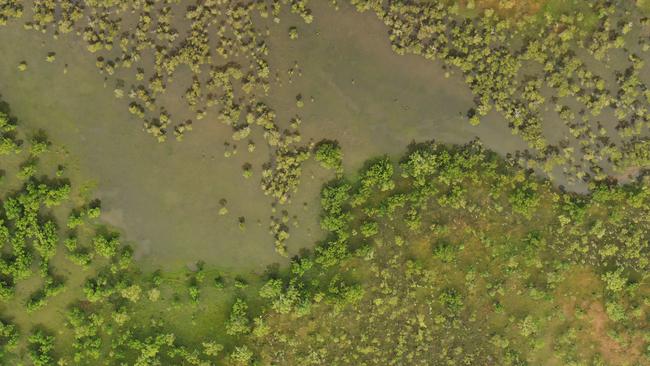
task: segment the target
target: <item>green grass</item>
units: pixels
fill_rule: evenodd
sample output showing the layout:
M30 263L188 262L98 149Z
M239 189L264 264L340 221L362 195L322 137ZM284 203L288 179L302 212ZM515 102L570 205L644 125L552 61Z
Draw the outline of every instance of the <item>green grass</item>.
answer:
M637 5L640 10L646 15L650 15L650 1L648 0L637 0Z
M598 15L592 8L589 1L585 0L549 0L544 3L541 10L538 14L538 16L543 17L548 15L555 19L559 19L563 15L567 15L574 16L572 15L582 14L583 18L578 24L582 30L591 31L598 25ZM540 19L541 22L544 19Z

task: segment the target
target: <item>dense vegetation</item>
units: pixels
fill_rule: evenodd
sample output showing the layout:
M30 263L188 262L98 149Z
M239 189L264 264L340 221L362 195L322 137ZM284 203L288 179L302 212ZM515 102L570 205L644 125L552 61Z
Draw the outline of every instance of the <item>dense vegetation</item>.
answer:
M25 134L5 112L2 117L6 149L3 188L3 225L1 354L4 364L59 365L63 364L206 365L288 364L292 365L359 364L495 364L512 365L539 364L607 365L644 364L650 361L650 339L647 332L650 307L649 265L650 194L646 180L624 186L600 182L589 196L563 192L482 148L479 142L449 148L432 142L410 146L407 154L397 162L385 156L368 161L352 181L342 176L323 186L321 227L330 234L312 251L293 258L288 269L271 266L264 274L229 274L200 262L184 271L141 272L131 260L131 248L98 220L101 205L65 178L65 160L43 133ZM316 150L321 162L337 162L340 152L332 141L323 141ZM48 168L58 166L50 179Z
M301 305L291 314L271 313L268 327L283 329L255 342L261 347L262 364L448 365L473 364L525 365L530 364L570 365L641 364L648 363L648 272L647 217L649 192L645 183L625 186L600 184L589 197L555 190L547 181L536 180L530 171L515 169L476 143L451 148L428 143L412 146L397 166L385 157L368 162L356 181L336 181L324 187L322 195L322 227L331 233L327 241L317 246L313 259L303 258L292 263L292 275L285 279L290 291L298 276L308 283L301 285L315 293L308 315L302 315ZM353 280L357 287L337 285L339 279ZM354 306L344 305L337 299L327 299L331 296L355 302Z

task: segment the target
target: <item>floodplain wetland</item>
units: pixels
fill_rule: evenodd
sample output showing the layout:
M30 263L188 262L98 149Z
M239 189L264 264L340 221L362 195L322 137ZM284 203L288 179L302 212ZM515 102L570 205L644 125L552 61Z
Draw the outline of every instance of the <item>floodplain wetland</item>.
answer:
M643 0L439 0L311 0L8 0L0 2L0 309L0 364L13 365L628 365L650 365L650 136L650 70L650 2Z

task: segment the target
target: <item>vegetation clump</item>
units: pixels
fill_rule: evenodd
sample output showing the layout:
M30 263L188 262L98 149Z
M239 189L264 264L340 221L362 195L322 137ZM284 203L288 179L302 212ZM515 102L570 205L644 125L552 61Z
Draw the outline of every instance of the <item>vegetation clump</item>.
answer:
M343 155L339 144L335 141L328 140L324 140L315 145L315 150L314 155L315 159L319 162L321 166L327 169L334 170L338 177L343 174L343 168L342 161Z
M293 40L298 39L298 31L296 27L290 27L289 30L289 38Z

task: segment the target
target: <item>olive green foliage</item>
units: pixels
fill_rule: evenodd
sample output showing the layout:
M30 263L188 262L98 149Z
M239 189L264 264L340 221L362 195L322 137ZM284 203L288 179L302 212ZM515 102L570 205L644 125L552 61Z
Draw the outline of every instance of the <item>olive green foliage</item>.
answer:
M295 258L289 280L271 279L259 290L262 299L279 298L289 282L295 287L304 278L304 288L314 290L308 318L295 322L299 309L288 312L275 309L264 323L274 330L255 341L263 364L459 365L464 364L620 364L648 363L647 340L631 347L631 340L640 338L648 325L644 315L648 309L648 251L645 219L646 215L630 208L650 207L646 189L647 182L622 187L603 184L589 196L564 193L518 169L513 168L477 143L453 147L429 143L411 146L407 155L397 165L384 158L369 162L354 182L332 182L322 189L322 227L332 232L329 241L318 246L314 257ZM318 284L331 267L336 274L328 281L327 289L315 287L312 279ZM371 187L361 203L352 187ZM610 258L601 256L597 251L615 245ZM354 278L356 284L337 284L341 278ZM603 317L603 328L594 324L590 317ZM356 306L338 306L337 299L343 298ZM601 347L606 341L618 344L614 350ZM606 233L622 236L623 240L609 240ZM633 231L639 240L624 238ZM579 202L580 212L568 202ZM576 225L577 219L590 225ZM411 226L416 217L420 224Z
M558 1L554 0L534 2L473 0L460 2L453 1L349 0L358 11L372 11L389 29L389 41L396 54L414 54L443 63L445 75L459 73L473 94L475 105L466 112L470 124L477 125L495 109L514 133L521 136L530 149L517 152L513 159L530 168L550 174L561 170L571 185L606 181L612 175L623 181L638 174L647 160L644 132L649 118L649 94L643 75L647 68L642 55L650 49L648 18L640 11L648 5L629 1ZM55 35L79 36L107 83L115 84L114 95L125 100L129 112L142 120L143 128L161 143L172 136L179 140L194 127L194 120L216 120L232 128L232 141L262 138L272 154L262 168L260 183L263 192L279 203L287 203L298 188L304 164L314 146L301 140L299 115L291 119L290 129L279 122L274 108L264 97L274 91L273 76L280 73L268 63L274 50L267 31L287 13L296 14L307 26L314 20L307 0L260 2L209 1L198 6L164 1L119 1L83 3L68 1L36 1L26 13L20 1L9 1L0 8L0 25L21 17L26 29ZM342 173L333 151L320 151L319 162ZM271 231L279 254L285 255L286 227L280 236L274 227ZM187 113L171 114L170 100L185 100ZM34 175L34 164L26 164L19 174L24 180ZM10 139L0 141L0 152L16 148ZM295 96L296 109L307 107L302 92ZM298 26L288 25L289 38L298 39ZM548 130L563 130L558 139L549 137ZM252 165L242 171L244 178L253 177ZM179 70L190 70L188 77L177 77ZM449 205L461 204L450 194ZM27 64L19 64L20 70L27 71ZM414 215L411 226L420 225Z
M261 2L208 1L198 4L182 4L176 1L88 1L84 2L37 0L26 13L21 1L11 0L0 5L0 25L21 17L25 29L48 33L57 38L64 35L76 36L85 47L106 81L114 85L115 98L124 99L127 110L142 121L143 128L161 143L172 137L182 141L185 134L193 130L195 120L211 119L232 127L232 140L237 141L254 136L264 140L271 151L271 158L265 166L261 184L263 192L284 203L295 190L300 178L301 165L308 156L309 146L302 145L299 130L283 131L272 108L261 100L270 92L273 72L268 61L270 46L268 30L271 24L280 22L280 15L294 14L308 24L314 20L306 0ZM177 109L163 101L170 98L186 101L187 113L172 116L169 111ZM177 77L179 70L188 70L191 74L183 86ZM297 27L289 26L289 33L292 40L298 37ZM28 72L28 64L23 61L17 66L20 71ZM57 56L51 52L46 55L46 62L54 62ZM295 102L300 107L305 105L301 97ZM245 169L244 176L250 176L250 169ZM12 147L0 145L0 150Z
M648 89L645 84L643 52L650 50L648 19L639 9L647 9L647 1L586 1L453 1L349 0L358 11L372 11L389 29L389 41L396 54L413 54L442 62L446 76L458 72L474 95L475 105L466 112L469 122L475 126L493 110L500 113L510 129L531 147L514 155L521 164L550 174L561 169L571 184L605 181L611 174L622 180L639 173L647 159L643 135L649 120ZM269 62L273 51L268 32L271 23L280 23L280 17L293 13L308 25L314 20L307 0L259 2L210 1L199 6L163 1L119 1L83 3L68 1L36 1L26 13L20 1L8 1L0 7L0 26L21 17L24 28L54 35L79 36L107 83L115 83L115 96L126 100L129 112L141 119L144 129L161 142L172 136L179 140L194 127L194 120L213 119L232 127L232 141L262 137L272 154L262 168L261 189L279 203L288 202L301 181L302 165L309 158L312 145L301 143L300 116L293 118L286 129L264 97L274 91L273 75L278 75ZM187 115L171 115L169 100L185 100ZM28 163L20 174L24 179L33 175L34 167ZM306 107L302 92L295 97L296 108ZM1 141L0 151L15 148L9 139ZM289 24L288 31L292 39L298 38L298 27ZM549 137L545 130L563 130L559 139ZM284 255L284 242L276 238L276 248ZM189 70L189 77L176 77L179 70ZM245 167L242 175L249 179L254 171ZM451 196L449 204L459 204ZM18 66L26 72L27 63Z
M6 353L13 350L17 346L19 338L19 333L15 325L8 322L0 321L0 361L4 360Z
M343 173L342 161L343 155L340 147L336 141L324 140L316 144L314 154L315 158L320 164L323 168L334 170L338 176Z
M17 282L28 278L34 274L35 264L38 265L40 276L44 278L42 288L30 295L26 302L26 310L31 311L36 310L46 304L48 298L56 295L63 290L63 279L50 273L49 262L54 256L60 240L58 226L51 216L55 207L59 206L69 199L70 189L69 183L64 180L54 180L29 178L20 190L5 196L2 205L2 215L4 219L0 221L0 234L5 247L5 254L0 261L0 271L2 278L0 296L6 301L11 299L15 292L14 288Z
M162 142L172 135L180 140L193 126L192 119L213 118L233 128L232 140L240 141L260 134L272 152L261 173L261 188L278 203L287 203L297 188L303 163L311 156L338 175L321 189L321 228L328 232L312 251L290 258L288 268L271 268L263 274L232 274L197 264L195 269L148 273L133 263L133 252L114 231L98 223L99 204L77 194L78 185L62 176L50 178L43 164L56 148L43 134L24 134L7 111L0 113L0 154L7 172L1 197L0 228L4 251L0 259L0 298L9 321L0 322L0 358L6 364L210 365L492 365L560 364L565 365L650 364L648 330L650 254L650 194L647 177L620 187L607 178L611 170L631 169L640 174L647 159L648 90L642 79L645 65L639 53L647 48L648 23L621 1L548 1L537 13L516 9L513 17L506 17L509 1L475 2L350 0L359 11L372 11L387 25L392 50L440 60L448 73L459 72L474 95L476 104L466 115L474 126L494 108L531 149L505 161L476 142L453 147L430 143L413 145L399 162L385 155L368 161L356 175L343 178L341 148L333 141L302 145L297 116L286 130L265 101L272 79L263 19L278 22L284 6L309 24L314 19L305 1L207 1L191 5L168 1L66 1L34 0L24 27L57 35L80 35L107 81L116 73L131 75L130 84L116 82L115 97L128 99L128 110L141 120L146 131ZM514 164L548 172L560 166L571 182L588 181L589 194L567 193ZM193 118L173 118L161 101L171 99L161 97L174 80L187 80L182 97ZM272 219L270 230L279 253L286 255L288 213ZM542 112L555 113L566 132L559 141L551 141L544 135ZM0 4L0 25L23 16L23 6L16 0ZM596 73L588 64L606 65L617 54L625 61ZM176 17L188 21L182 32L172 22ZM295 108L306 108L302 94L297 95ZM47 319L48 324L32 327L32 319ZM239 217L239 226L245 230L246 218ZM244 166L245 175L252 175L252 166ZM28 74L33 66L17 65ZM604 127L597 119L615 121ZM190 77L177 77L182 68Z
M22 141L17 139L15 130L17 125L15 123L3 109L0 113L0 155L5 155L13 153L20 153L20 146L22 145Z
M459 73L474 95L475 105L467 113L468 121L475 126L493 110L500 113L514 134L519 134L531 149L516 155L520 163L550 174L557 168L561 169L570 183L604 181L612 169L619 172L646 166L645 132L650 116L647 81L641 76L647 73L644 56L650 48L650 32L647 15L639 12L635 4L647 9L646 1L564 1L560 0L528 1L402 1L350 0L358 11L373 11L389 29L389 37L393 50L398 54L413 54L442 62L447 74ZM549 138L550 129L563 131L559 139ZM545 113L550 108L555 114Z
M233 305L231 311L230 316L226 324L226 333L230 335L235 335L248 333L250 331L250 327L247 312L248 307L246 303L241 299L237 299Z
M47 366L54 365L53 348L54 350L54 337L41 329L35 329L28 338L29 346L29 356L34 366Z
M113 257L117 252L118 248L120 247L120 243L117 235L113 234L98 234L93 240L93 245L95 249L98 254L104 257L109 258Z
M599 342L631 343L648 324L643 315L648 309L648 255L645 208L650 206L645 182L624 186L600 184L589 196L565 193L509 164L475 143L451 147L430 143L412 145L398 163L385 156L368 161L353 180L336 180L323 186L321 226L330 233L314 252L292 258L288 269L270 269L264 275L234 276L199 263L180 274L138 271L131 259L132 251L107 229L90 225L99 212L99 202L70 206L71 213L62 217L77 233L36 251L41 261L62 245L71 253L98 253L86 264L80 288L59 287L64 282L52 264L42 270L43 284L23 311L48 311L52 305L38 299L60 296L67 300L62 321L61 337L38 326L22 339L13 324L2 322L5 360L21 360L16 347L24 343L31 364L196 364L374 364L514 364L525 361L534 364L549 357L562 364L604 360L611 365L629 361L648 362L641 350L645 343L634 344L632 352L602 353ZM27 207L55 207L73 193L30 196L28 190L10 212L23 215ZM605 331L594 331L584 313L605 318ZM15 235L11 223L5 235ZM578 300L568 301L571 292Z
M71 328L74 335L72 346L75 351L73 358L75 363L79 363L84 360L98 360L101 354L102 342L101 333L104 320L99 314L93 313L87 313L79 307L73 307L68 312L66 325Z
M539 196L537 193L537 186L536 182L532 181L535 178L529 178L522 184L518 185L513 191L509 198L509 200L513 208L513 210L526 216L529 218L539 204Z
M356 189L352 196L351 204L354 206L360 206L368 200L374 188L379 188L380 191L387 191L394 188L394 184L392 177L394 170L392 163L388 157L383 157L369 162L361 174L363 174Z
M19 0L12 0L3 2L0 6L0 25L5 25L9 19L15 18L19 18L22 16L24 8L22 4L21 4Z

